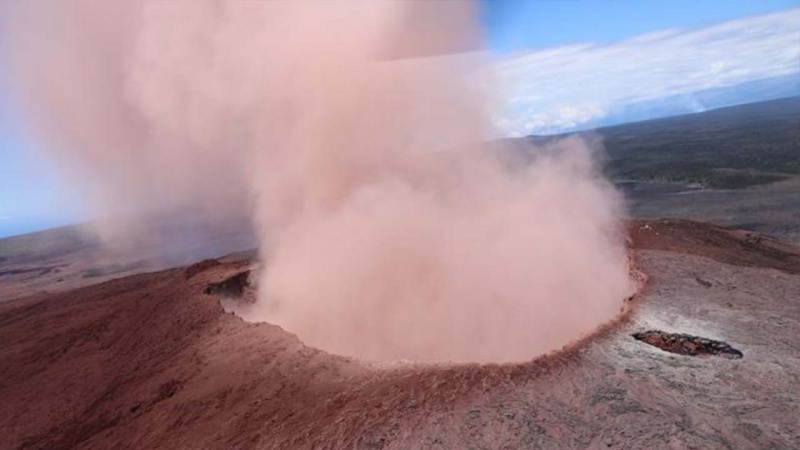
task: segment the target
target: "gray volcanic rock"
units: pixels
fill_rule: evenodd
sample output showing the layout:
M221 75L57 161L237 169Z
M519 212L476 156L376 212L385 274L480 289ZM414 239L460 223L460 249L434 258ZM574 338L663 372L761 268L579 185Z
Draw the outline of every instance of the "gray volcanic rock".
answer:
M672 448L723 449L800 448L800 302L800 267L796 266L797 250L789 246L762 248L770 243L697 222L654 221L632 223L634 257L649 279L644 291L632 301L625 317L564 350L529 362L502 365L369 363L336 356L305 346L294 336L271 324L249 324L223 311L215 294L204 291L251 267L249 261L229 258L193 267L190 278L183 268L131 276L65 292L37 295L0 304L0 448L54 449L77 448L372 448ZM724 342L743 353L743 358L698 357L669 353L635 339L630 335L653 330Z

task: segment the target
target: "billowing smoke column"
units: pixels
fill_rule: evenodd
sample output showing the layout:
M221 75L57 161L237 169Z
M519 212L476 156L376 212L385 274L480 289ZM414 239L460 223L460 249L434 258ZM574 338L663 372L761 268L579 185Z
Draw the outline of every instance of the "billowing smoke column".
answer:
M258 303L240 313L248 319L277 323L312 345L342 354L372 359L479 361L525 360L566 344L615 316L631 288L619 224L620 200L611 186L598 175L592 151L580 140L568 140L530 151L531 161L514 160L501 142L486 148L493 102L485 55L474 51L479 38L474 5L464 2L104 2L25 2L4 7L4 60L10 63L13 85L42 146L58 158L99 215L127 219L103 221L106 234L125 236L137 222L163 211L201 211L205 221L247 215L257 227L264 262Z

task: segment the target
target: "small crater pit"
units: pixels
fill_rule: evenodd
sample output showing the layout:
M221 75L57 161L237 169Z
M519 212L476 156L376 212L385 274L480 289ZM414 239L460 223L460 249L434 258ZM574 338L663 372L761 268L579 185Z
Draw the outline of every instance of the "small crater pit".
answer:
M714 340L686 334L672 333L667 333L657 330L651 330L631 334L633 338L668 352L688 356L720 356L732 359L738 359L743 357L742 352L732 347L726 342Z
M218 283L209 284L205 290L205 294L215 295L227 299L234 299L248 303L254 303L256 299L256 294L253 281L253 275L251 270L247 270L236 274Z

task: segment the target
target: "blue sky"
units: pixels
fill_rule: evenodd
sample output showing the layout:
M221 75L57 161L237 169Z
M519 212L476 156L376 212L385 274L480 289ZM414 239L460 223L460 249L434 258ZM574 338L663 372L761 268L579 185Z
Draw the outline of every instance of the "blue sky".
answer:
M73 222L81 218L80 209L75 199L69 197L53 163L43 152L37 150L24 138L11 110L9 102L0 95L0 237L38 230Z
M530 50L510 49L522 41L504 35L491 38L505 43L494 70L504 89L505 109L495 117L496 124L506 135L552 134L619 123L693 112L790 95L800 95L800 6L708 24L695 14L685 19L687 25L653 29L644 33L617 39L620 30L605 32L606 26L585 25L585 28L597 28L597 39L573 41L563 34L564 41L558 45ZM533 4L574 4L584 2L529 2ZM730 1L716 5L736 5L745 4ZM787 2L773 2L777 7Z
M499 53L536 50L575 43L609 43L660 30L672 28L697 28L748 16L789 9L800 6L800 0L481 0L483 20L491 49Z
M492 70L501 82L506 107L493 118L502 135L548 134L696 111L800 93L800 0L482 0L482 17L491 51L497 58ZM25 119L16 115L6 93L2 91L3 65L0 60L0 237L71 223L81 218L80 206L68 193L53 164L27 139L18 125Z

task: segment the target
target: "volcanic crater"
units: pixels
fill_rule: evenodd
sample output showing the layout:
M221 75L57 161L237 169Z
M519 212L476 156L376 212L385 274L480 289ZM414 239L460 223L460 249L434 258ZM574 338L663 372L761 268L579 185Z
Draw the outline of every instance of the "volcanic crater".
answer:
M235 255L194 266L133 275L83 287L17 298L0 303L0 398L1 448L138 448L596 448L790 448L799 442L794 379L800 375L800 363L791 343L800 329L800 306L786 298L800 298L800 254L796 248L766 238L744 242L742 233L700 223L676 220L632 221L629 226L633 258L649 280L619 319L586 339L528 362L501 364L463 364L371 363L330 354L307 346L277 325L248 323L222 310L217 293L247 291L244 274L254 267L249 257ZM733 356L733 347L746 358L701 358L661 351L630 337L645 330L666 330L706 337L708 341L679 335L674 341ZM644 340L671 340L670 334L643 334ZM711 286L700 285L694 277L701 272ZM70 267L63 267L61 276L69 276Z

